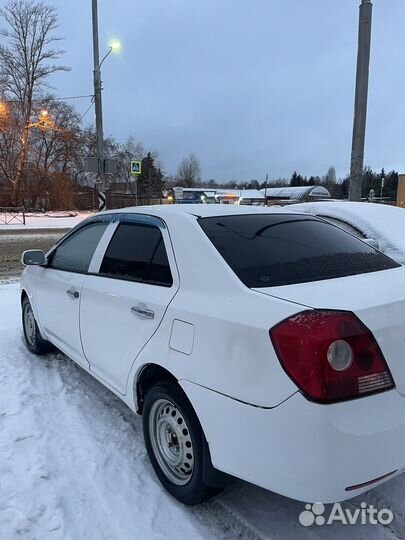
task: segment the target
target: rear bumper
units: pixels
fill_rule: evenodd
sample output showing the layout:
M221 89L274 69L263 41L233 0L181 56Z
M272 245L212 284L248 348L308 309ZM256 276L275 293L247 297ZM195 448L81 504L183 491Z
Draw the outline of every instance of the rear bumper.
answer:
M272 410L247 405L187 381L180 381L196 411L208 441L213 465L220 470L270 490L295 499L307 502L336 502L354 497L399 474L405 467L405 399L395 390L356 400L332 405L321 405L309 402L299 392ZM395 473L369 485L364 484L394 471ZM358 485L362 487L350 490L346 489Z

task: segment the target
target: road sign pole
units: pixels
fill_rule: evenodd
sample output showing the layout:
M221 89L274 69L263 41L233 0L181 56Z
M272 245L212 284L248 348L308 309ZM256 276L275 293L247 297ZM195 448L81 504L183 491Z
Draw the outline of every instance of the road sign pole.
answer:
M138 179L140 174L141 176L142 168L142 163L141 161L131 160L130 165L130 174L134 176L135 178L135 203L137 207L138 205Z

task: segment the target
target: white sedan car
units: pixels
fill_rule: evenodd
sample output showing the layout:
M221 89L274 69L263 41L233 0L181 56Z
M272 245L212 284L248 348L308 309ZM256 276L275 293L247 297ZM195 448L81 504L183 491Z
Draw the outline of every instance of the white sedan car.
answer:
M27 266L21 280L22 319L26 344L31 352L41 354L55 346L126 402L131 409L142 415L145 442L155 472L166 489L184 504L196 504L215 494L232 475L292 498L310 502L330 502L351 498L402 472L405 465L405 267L334 225L309 215L262 208L215 205L176 205L132 208L102 213L82 222L61 239L46 256L40 251L24 252L23 261Z

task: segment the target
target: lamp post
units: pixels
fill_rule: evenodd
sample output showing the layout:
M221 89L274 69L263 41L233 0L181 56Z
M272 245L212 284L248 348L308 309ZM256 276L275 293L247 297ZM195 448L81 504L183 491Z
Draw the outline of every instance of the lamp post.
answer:
M111 42L108 52L100 62L99 55L98 24L98 11L97 0L92 0L92 17L93 39L93 55L94 69L93 73L94 93L96 132L96 146L98 165L98 176L97 187L99 195L99 209L106 209L106 200L104 192L106 188L104 165L104 147L103 130L102 107L102 93L101 66L110 53L120 49L120 45L118 41Z

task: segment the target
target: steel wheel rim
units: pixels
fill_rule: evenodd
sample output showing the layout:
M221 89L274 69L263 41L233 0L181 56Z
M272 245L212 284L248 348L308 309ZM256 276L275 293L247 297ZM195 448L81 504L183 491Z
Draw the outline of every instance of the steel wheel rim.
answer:
M25 333L27 340L31 346L35 346L36 336L36 325L34 315L30 304L26 304L24 310L24 327Z
M167 478L173 483L180 486L185 485L190 481L194 470L194 451L189 429L183 415L175 405L169 401L164 399L159 399L152 406L149 417L149 433L153 451L156 458L161 469Z

